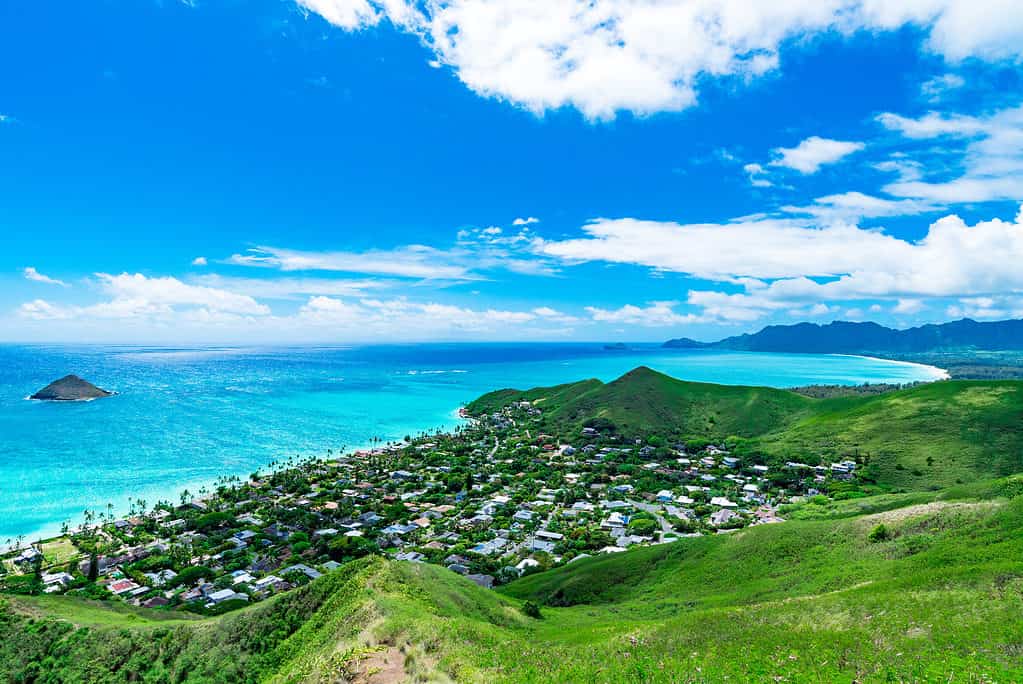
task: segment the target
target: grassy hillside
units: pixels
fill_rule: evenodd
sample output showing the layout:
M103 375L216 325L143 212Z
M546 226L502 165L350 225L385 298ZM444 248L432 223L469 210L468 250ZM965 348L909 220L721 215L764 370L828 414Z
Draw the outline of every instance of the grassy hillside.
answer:
M1023 471L1023 383L1016 381L952 381L934 383L862 400L840 400L821 402L814 414L795 422L784 429L763 436L759 444L766 452L785 457L819 453L829 457L857 454L867 454L880 482L908 489L939 488Z
M584 424L595 419L609 421L627 434L654 433L724 439L729 436L751 437L772 431L813 410L813 400L788 391L759 387L732 386L680 381L642 366L607 384L592 380L550 388L525 391L503 390L485 395L468 406L469 412L489 412L515 401L535 401L548 417L552 427L574 434Z
M877 482L899 488L916 489L939 488L1023 471L1023 381L958 381L938 382L876 396L854 396L831 399L814 399L783 390L684 382L642 367L606 385L597 381L519 392L508 390L486 395L469 407L470 411L489 412L514 400L530 400L543 410L548 430L573 437L580 427L597 419L608 421L628 435L664 434L680 438L725 439L732 436L753 438L748 447L777 461L798 460L810 462L850 456L866 456Z
M913 506L837 520L802 520L578 561L560 569L523 578L498 593L483 590L443 568L373 559L354 562L294 592L223 617L198 620L167 619L163 613L111 609L66 598L9 598L0 613L0 681L67 682L360 682L433 681L485 682L952 681L1020 681L1023 677L1023 535L1023 499L953 500L947 495L919 493ZM1022 483L1017 480L964 493L1018 494ZM519 608L526 599L543 603L541 619L526 618ZM873 542L871 533L882 522L889 532ZM877 503L881 509L906 503L890 497Z

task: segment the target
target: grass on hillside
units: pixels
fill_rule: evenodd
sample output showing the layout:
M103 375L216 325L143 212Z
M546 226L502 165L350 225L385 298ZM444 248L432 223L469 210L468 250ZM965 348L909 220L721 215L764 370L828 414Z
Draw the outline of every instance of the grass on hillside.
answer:
M922 492L933 501L840 520L801 520L577 561L557 570L526 577L497 592L487 591L440 567L366 559L349 564L300 589L232 614L185 623L137 622L121 609L103 620L91 612L109 610L67 598L11 600L0 616L0 680L51 682L333 682L349 676L355 663L382 644L401 651L412 681L519 682L642 682L767 681L801 682L946 681L1021 681L1023 669L1023 498L953 501ZM1019 494L1019 478L974 488L976 494ZM542 602L542 619L526 618L520 608L524 599ZM63 620L39 619L39 609L61 613ZM874 503L883 509L899 503L889 497ZM874 541L878 524L887 532Z

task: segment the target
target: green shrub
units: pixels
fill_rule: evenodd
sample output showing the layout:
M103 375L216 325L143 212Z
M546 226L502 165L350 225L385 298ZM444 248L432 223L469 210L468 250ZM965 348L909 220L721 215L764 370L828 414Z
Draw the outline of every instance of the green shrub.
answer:
M868 535L869 542L877 543L886 541L892 538L890 530L886 527L884 523L880 523L874 527Z

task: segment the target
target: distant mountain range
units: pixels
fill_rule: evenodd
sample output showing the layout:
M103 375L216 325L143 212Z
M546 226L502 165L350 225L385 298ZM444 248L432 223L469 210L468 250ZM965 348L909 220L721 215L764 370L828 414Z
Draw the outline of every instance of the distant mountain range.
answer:
M808 353L914 353L961 349L992 351L1001 350L1023 350L1023 320L1009 320L993 322L978 322L968 318L942 324L930 324L903 330L890 328L871 322L854 322L836 321L826 325L807 323L783 326L769 326L756 333L729 337L716 342L705 343L686 338L668 340L663 346L670 348L701 348L773 352Z

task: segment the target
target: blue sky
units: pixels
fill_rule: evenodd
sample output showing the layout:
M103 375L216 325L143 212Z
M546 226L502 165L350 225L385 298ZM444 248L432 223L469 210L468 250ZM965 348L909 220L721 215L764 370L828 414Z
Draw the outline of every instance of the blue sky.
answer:
M400 0L171 0L125 3L109 1L51 7L7 2L0 12L0 338L11 341L226 342L334 342L497 339L659 340L679 336L709 339L793 321L871 320L902 327L966 316L994 320L1023 314L1023 10L998 0L780 0L759 8L734 0L441 0L427 4Z

